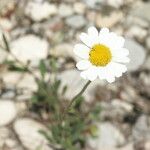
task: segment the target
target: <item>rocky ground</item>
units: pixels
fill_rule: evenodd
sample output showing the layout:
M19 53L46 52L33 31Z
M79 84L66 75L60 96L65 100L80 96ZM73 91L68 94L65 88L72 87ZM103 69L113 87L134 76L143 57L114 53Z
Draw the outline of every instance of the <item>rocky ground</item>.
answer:
M85 82L80 78L79 73L75 68L75 62L77 59L72 52L74 44L79 40L78 37L81 31L85 31L90 25L94 25L98 28L104 27L108 27L115 32L126 37L126 47L129 48L131 61L128 67L129 72L112 84L106 84L100 81L94 81L84 95L87 102L94 100L100 101L102 109L100 116L102 121L99 123L100 137L95 140L89 139L86 150L150 150L150 27L150 0L72 0L0 0L0 42L2 45L2 32L5 34L10 44L12 53L20 60L24 63L31 61L30 66L36 71L40 59L45 59L49 54L58 58L61 70L59 77L70 87L69 92L64 95L68 98L73 94L77 93L77 89L80 89ZM36 114L31 113L28 109L28 104L33 91L38 88L31 75L12 71L8 71L7 66L1 64L7 58L13 60L5 51L0 50L0 112L0 150L35 150L39 148L42 150L50 150L45 139L38 131L42 129L46 130L45 125L38 120Z

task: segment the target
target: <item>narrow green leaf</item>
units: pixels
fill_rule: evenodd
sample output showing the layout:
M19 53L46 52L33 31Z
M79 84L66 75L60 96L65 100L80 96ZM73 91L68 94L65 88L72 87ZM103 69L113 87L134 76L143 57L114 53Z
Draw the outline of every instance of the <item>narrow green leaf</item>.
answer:
M2 35L5 46L6 49L9 53L10 49L6 36L4 34Z
M46 66L43 60L41 60L39 66L40 72L42 76L43 79L45 75L47 70L46 67Z

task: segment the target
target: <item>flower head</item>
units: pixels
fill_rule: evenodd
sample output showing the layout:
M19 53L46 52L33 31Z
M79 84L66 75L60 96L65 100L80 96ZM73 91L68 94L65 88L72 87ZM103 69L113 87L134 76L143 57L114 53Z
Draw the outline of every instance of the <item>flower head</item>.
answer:
M129 53L128 49L124 48L124 43L125 41L123 37L119 36L112 32L109 32L109 29L105 28L102 28L99 33L95 27L90 27L87 34L85 33L81 33L80 38L82 42L83 43L77 44L75 45L74 49L74 53L79 57L82 59L76 65L77 68L82 71L81 73L81 77L88 80L92 81L99 77L100 79L104 79L111 83L111 82L115 81L115 77L120 77L123 73L127 71L127 68L125 64L126 63L130 62L129 61L128 55Z

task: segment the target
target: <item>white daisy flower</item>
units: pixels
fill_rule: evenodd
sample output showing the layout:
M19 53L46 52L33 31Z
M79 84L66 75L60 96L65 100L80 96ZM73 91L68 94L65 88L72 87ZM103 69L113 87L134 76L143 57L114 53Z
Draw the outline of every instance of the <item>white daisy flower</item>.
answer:
M109 29L105 28L102 28L99 33L95 27L90 27L87 34L85 33L81 33L80 38L82 42L83 43L77 44L75 45L74 49L74 53L79 57L82 59L76 65L77 68L82 71L81 73L81 77L88 80L92 81L96 79L98 77L101 79L107 80L110 83L115 81L115 77L121 77L123 73L127 71L127 68L125 64L126 63L130 62L129 61L128 55L129 53L128 49L124 48L124 44L125 40L123 37L119 36L112 32L109 32Z

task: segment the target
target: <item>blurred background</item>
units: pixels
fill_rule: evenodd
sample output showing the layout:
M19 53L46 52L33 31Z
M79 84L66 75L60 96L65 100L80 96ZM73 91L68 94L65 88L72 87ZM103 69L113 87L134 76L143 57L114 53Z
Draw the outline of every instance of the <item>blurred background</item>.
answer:
M79 73L75 67L75 62L78 60L73 53L73 45L79 41L79 33L86 32L88 27L94 25L99 29L103 27L108 27L112 31L124 36L126 40L125 46L130 50L130 56L131 61L128 67L128 72L125 74L113 84L108 84L98 80L94 81L89 87L84 95L86 103L90 103L95 100L101 104L100 123L98 121L99 137L94 140L88 139L85 150L150 150L150 27L150 0L0 0L0 89L0 150L37 150L37 144L44 144L43 136L38 133L38 130L44 129L45 125L44 121L40 120L38 114L31 112L28 107L33 93L37 90L37 85L30 74L18 71L20 69L10 64L15 59L2 49L4 43L2 34L5 34L9 44L10 50L17 60L24 64L28 64L35 74L38 74L38 65L41 59L47 60L51 57L57 58L57 63L59 72L59 76L63 84L67 85L69 88L65 95L65 99L69 99L81 89L85 82L80 78ZM43 113L41 117L46 118L47 114ZM42 148L38 150L46 150L51 148ZM7 59L9 63L4 63Z

